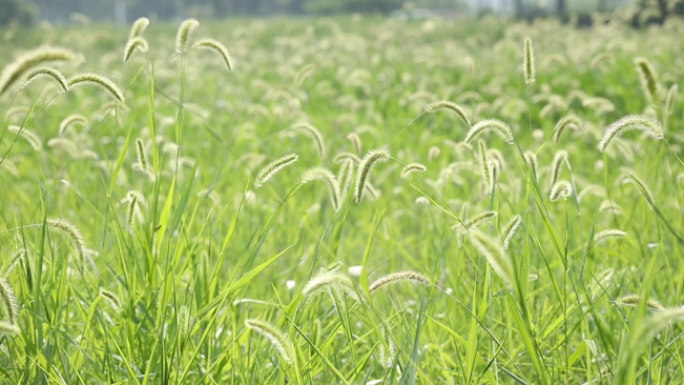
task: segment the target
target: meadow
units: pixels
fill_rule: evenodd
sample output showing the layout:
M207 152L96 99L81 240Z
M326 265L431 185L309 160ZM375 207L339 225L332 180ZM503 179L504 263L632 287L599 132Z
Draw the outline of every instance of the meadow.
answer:
M131 31L104 25L40 27L2 30L0 93L0 384L678 384L684 377L684 309L684 219L683 106L677 86L684 82L684 21L671 19L665 25L634 30L617 14L597 17L593 28L579 29L547 19L525 24L488 18L477 21L430 20L410 23L373 18L239 20L175 24L138 21Z

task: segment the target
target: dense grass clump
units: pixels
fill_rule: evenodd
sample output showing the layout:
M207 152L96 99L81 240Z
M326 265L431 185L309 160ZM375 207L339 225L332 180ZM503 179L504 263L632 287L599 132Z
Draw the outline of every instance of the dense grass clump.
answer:
M677 384L684 376L682 326L684 295L684 110L681 98L684 23L674 19L642 31L630 29L618 14L581 31L551 19L519 24L485 17L477 22L432 20L411 23L354 17L314 20L185 21L179 26L138 19L130 30L104 26L56 27L4 31L0 62L0 378L2 384L603 384Z

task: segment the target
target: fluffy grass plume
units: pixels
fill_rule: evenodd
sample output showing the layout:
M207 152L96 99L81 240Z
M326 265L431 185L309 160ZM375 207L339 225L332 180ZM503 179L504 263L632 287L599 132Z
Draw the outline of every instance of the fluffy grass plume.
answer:
M660 97L660 86L656 72L648 60L644 58L636 58L634 62L640 77L643 91L651 103L655 105L659 104L661 100Z
M142 223L143 219L141 207L142 202L139 199L138 195L133 194L129 194L128 204L126 212L126 222L130 228L137 223Z
M361 162L361 158L359 158L356 154L349 152L343 152L339 153L333 157L333 162L336 163L344 163L348 160L350 160L357 164Z
M347 135L347 139L351 142L354 148L354 150L356 154L360 154L362 149L362 142L360 137L357 133L353 132Z
M554 129L553 136L554 143L558 143L562 134L566 128L576 128L574 129L581 128L582 124L581 120L577 117L573 115L569 115L559 120Z
M620 238L624 237L628 234L627 233L621 230L615 229L608 229L595 234L594 239L594 244L598 244L606 240L613 238Z
M378 348L378 362L383 366L387 368L393 368L396 358L396 346L386 329L385 325L380 325L380 329L383 341L379 343Z
M56 229L61 231L71 239L72 243L78 254L81 268L85 266L85 254L86 244L83 236L80 230L76 226L65 220L61 219L47 219L46 222L48 226Z
M599 152L604 152L606 148L611 142L615 138L619 136L626 131L635 130L639 130L643 132L648 136L652 137L658 140L664 140L664 129L661 123L657 120L649 116L641 115L628 115L614 122L607 127L601 140L598 145Z
M318 167L306 170L302 178L302 183L306 183L317 180L324 182L328 189L331 202L334 211L337 212L340 207L340 185L335 175L328 169L321 167Z
M522 215L516 215L511 218L503 228L499 237L499 241L500 245L503 250L507 250L509 248L510 242L515 235L518 229L522 223Z
M370 173L373 167L377 164L391 159L390 153L385 149L376 149L368 152L366 156L363 158L358 167L356 178L355 195L355 199L356 203L360 203L363 198Z
M270 163L266 166L260 170L256 177L254 184L255 188L258 188L268 181L277 173L283 169L295 163L300 157L296 154L289 154L274 161Z
M76 56L73 52L62 48L45 46L27 52L5 67L0 75L0 95L4 94L7 90L27 72L33 68L51 62L76 60Z
M245 326L266 338L276 350L284 362L292 364L294 360L294 349L291 343L281 331L269 323L255 319L247 319L245 322Z
M408 178L412 173L419 172L425 172L427 171L427 167L419 163L410 163L404 167L401 173L401 178Z
M514 139L512 131L506 123L496 119L487 119L479 122L472 126L468 132L464 141L466 143L470 143L479 136L485 133L493 131L505 141L510 144Z
M427 284L430 282L426 277L419 273L414 271L403 271L386 275L372 282L369 286L369 291L371 294L373 293L382 287L399 282L403 282L405 281L412 282L418 284Z
M124 49L124 53L123 60L124 62L128 62L136 50L140 52L144 53L148 52L149 48L148 41L141 37L134 37L128 41Z
M572 186L570 182L563 180L558 181L551 187L550 197L550 201L555 202L560 199L566 199L571 196L573 191Z
M123 308L123 304L119 297L117 295L110 291L103 288L100 288L100 295L114 310L119 311Z
M0 336L4 337L8 337L15 336L21 334L21 329L16 325L12 323L4 321L0 321Z
M29 143L34 150L40 152L43 148L43 142L41 138L36 134L32 131L27 129L23 129L19 126L10 125L8 128L8 131L19 135Z
M178 323L179 333L178 331L179 347L182 352L183 351L187 342L189 336L190 326L190 311L189 306L185 305L181 306L178 317Z
M26 77L21 87L21 89L25 87L36 79L42 77L53 79L59 86L63 92L68 92L69 87L65 78L60 71L52 68L45 67L32 70Z
M147 158L144 144L142 140L138 138L137 140L136 138L136 148L137 160L140 166L143 170L146 170L148 166Z
M150 22L148 18L145 17L141 17L136 20L132 25L131 30L130 30L128 39L129 41L135 38L140 37L141 37L144 32L148 26Z
M626 306L636 306L642 298L638 295L632 294L633 295L628 295L617 299L615 302L617 305ZM652 299L646 299L646 308L653 310L664 310L665 308L659 301Z
M218 54L222 59L224 63L229 71L233 71L233 65L232 60L228 51L226 47L220 42L214 39L204 38L195 43L194 46L195 47L212 51Z
M639 177L632 173L630 173L628 177L631 181L637 188L641 194L644 198L649 207L653 209L656 207L655 202L654 196L650 190L643 182Z
M100 75L89 73L83 73L85 74L80 74L73 77L68 81L68 86L73 87L88 84L94 85L99 87L107 91L119 101L119 102L124 103L124 96L120 89L112 81L105 77Z
M429 113L433 113L443 109L447 109L455 112L468 128L471 126L471 122L467 115L467 114L463 108L455 103L448 101L441 101L428 105L424 110Z
M68 116L60 122L58 133L59 136L64 136L69 127L73 125L78 125L85 126L89 123L88 119L84 116L79 114L73 114Z
M309 136L313 141L320 157L324 158L326 154L326 147L325 142L323 136L319 130L311 124L302 122L292 125L291 129L297 132L302 132Z
M466 229L470 229L476 227L477 225L494 218L497 216L497 212L493 211L485 211L478 214L467 220L462 226ZM453 225L456 227L460 226L460 224L456 224L458 225Z
M513 263L510 258L495 240L484 233L474 229L469 232L471 241L485 258L496 274L506 283L510 285L514 282L514 270Z
M490 163L487 156L487 152L486 145L483 139L478 142L478 159L480 167L481 176L484 183L485 190L488 192L492 191L493 187L492 174L490 168Z
M535 83L535 76L536 72L535 67L535 60L533 46L532 41L529 37L524 40L524 58L523 62L524 72L524 77L525 83L529 85Z
M346 197L349 191L354 175L354 168L355 164L353 160L348 160L344 162L338 173L337 179L340 184L340 194L341 198Z
M181 23L177 31L175 49L176 49L176 53L180 54L185 52L187 47L188 42L193 31L199 26L199 22L195 19L190 19L185 20Z
M314 64L308 64L304 66L303 66L296 74L294 78L294 84L298 87L302 86L302 85L307 78L315 71L316 67Z
M559 179L562 168L563 163L567 164L568 160L568 155L567 151L563 150L558 150L555 155L551 166L550 179L550 184L553 186Z
M351 279L347 276L333 269L329 269L322 272L312 278L305 286L303 290L303 294L306 298L310 298L317 293L322 291L326 291L329 289L334 289L342 291L346 293L348 297L357 298Z
M13 290L8 281L4 277L0 277L0 297L2 300L3 308L9 322L13 324L17 323L19 309L18 308L15 295Z

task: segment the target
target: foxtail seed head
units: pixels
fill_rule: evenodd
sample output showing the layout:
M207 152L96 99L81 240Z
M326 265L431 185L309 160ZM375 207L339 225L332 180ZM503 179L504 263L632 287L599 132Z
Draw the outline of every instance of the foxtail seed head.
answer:
M643 115L628 115L609 125L606 129L603 137L598 145L599 152L604 152L606 148L614 138L620 136L623 132L631 130L638 130L642 131L649 136L659 140L664 140L664 129L661 123L657 120L651 117Z
M293 130L306 133L313 141L321 158L324 158L326 154L326 147L325 142L321 133L317 128L310 124L305 122L301 122L293 125L291 128Z
M620 298L615 301L616 305L627 306L636 306L642 298L638 295L632 294L633 295L628 295ZM646 307L651 310L664 310L665 308L659 301L652 299L646 299Z
M555 183L552 187L550 194L550 200L555 203L559 198L566 199L571 196L573 191L572 186L568 181L562 180Z
M290 154L276 160L270 163L265 167L258 173L254 183L255 188L258 188L268 181L277 173L286 167L291 165L295 163L299 158L297 154Z
M354 148L356 154L360 154L361 152L362 146L362 142L360 137L357 133L353 132L347 135L347 139L351 142Z
M95 74L89 73L85 73L72 77L68 82L68 86L71 87L79 86L85 84L90 84L95 85L107 91L115 97L119 102L124 103L124 96L120 89L110 80L103 76Z
M130 41L132 39L137 37L141 37L147 27L148 27L149 23L149 19L145 17L141 17L136 20L133 24L130 31L128 40Z
M503 250L507 250L513 237L514 237L517 230L522 223L522 215L515 215L504 227L499 237L499 241L500 245Z
M376 280L369 285L369 292L372 294L381 287L398 282L405 281L413 282L417 284L429 284L429 280L424 276L418 272L410 271L403 271L390 274L382 277Z
M21 334L21 330L17 325L4 321L0 321L0 336L15 336Z
M493 131L507 143L512 144L514 140L514 137L512 131L508 125L500 120L492 119L488 119L479 122L472 126L468 132L464 141L466 143L471 143L476 138L482 134L488 132Z
M615 229L608 229L595 234L594 239L594 244L598 244L608 239L613 238L619 238L624 237L628 234L627 233L621 230Z
M187 19L181 23L178 29L176 37L176 52L180 54L185 53L186 49L190 36L194 30L199 26L199 22L195 19Z
M20 57L5 67L0 75L0 96L4 93L29 70L45 63L59 61L71 61L76 59L76 55L72 52L65 49L53 47L41 47L30 51Z
M25 87L30 83L37 78L41 77L45 77L53 79L59 86L63 92L68 92L69 88L66 79L57 69L47 68L40 68L33 70L29 73L21 86L21 89Z
M2 299L3 307L5 313L9 322L13 324L17 323L19 309L18 308L15 295L8 281L4 277L0 277L0 298Z
M250 329L266 338L276 350L285 363L292 364L295 356L293 346L283 333L274 326L269 323L255 319L247 319L245 322L245 326Z
M107 302L114 310L119 311L123 308L123 304L119 297L115 294L112 292L103 288L100 288L100 296L106 300Z
M421 172L426 172L427 170L426 166L423 165L419 163L411 163L407 165L406 165L402 171L401 176L401 178L408 178L412 173Z
M429 113L433 113L437 111L442 109L446 109L454 111L464 123L468 127L472 126L470 120L467 115L467 114L463 108L455 103L448 101L441 101L428 105L424 110Z
M554 143L558 143L563 132L567 128L571 128L571 127L576 129L581 127L582 123L580 119L573 115L569 115L561 119L556 125L554 129L553 136Z
M524 42L524 60L523 62L525 83L529 85L535 83L535 60L532 42L531 38L526 38Z
M302 177L302 183L307 183L316 180L323 181L328 189L333 209L336 213L339 209L341 200L340 193L340 188L338 180L331 171L322 167L318 167L307 170Z
M657 74L646 58L637 58L634 62L640 77L644 93L652 104L657 105L660 103L660 85L658 81Z
M526 161L529 165L531 169L535 179L538 179L538 160L536 154L530 151L528 151L524 153L524 157Z
M128 62L136 50L144 53L148 52L149 48L148 42L144 38L140 37L134 37L127 41L124 51L123 61Z
M213 39L206 38L201 40L194 44L194 47L210 50L217 53L222 59L224 63L229 71L233 71L233 63L229 53L226 47L222 43L218 41Z
M58 132L59 137L64 135L69 127L76 124L84 126L88 125L88 119L82 115L77 114L73 114L66 117L65 119L61 121Z
M81 268L85 266L85 252L86 244L83 236L79 229L74 225L67 221L62 219L47 219L46 224L50 227L57 229L61 231L65 234L71 239L72 243L78 254Z
M362 201L367 185L369 185L368 180L372 168L377 164L391 159L390 153L385 149L376 149L368 152L359 165L356 178L355 195L355 199L356 203L360 203Z
M514 267L510 258L500 246L497 242L487 235L475 229L469 231L471 241L485 258L497 275L506 283L510 285L514 282Z

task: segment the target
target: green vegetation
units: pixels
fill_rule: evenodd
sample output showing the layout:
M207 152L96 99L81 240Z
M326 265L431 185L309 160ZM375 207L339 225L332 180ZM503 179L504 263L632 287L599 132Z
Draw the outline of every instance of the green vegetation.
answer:
M682 325L684 294L684 164L682 160L684 109L676 86L683 84L684 23L674 20L637 32L615 14L610 23L577 30L549 20L513 25L500 20L403 22L360 18L248 21L215 24L187 22L177 35L176 26L139 22L133 32L99 26L5 31L0 67L0 173L0 382L11 384L622 384L672 384L684 377Z

